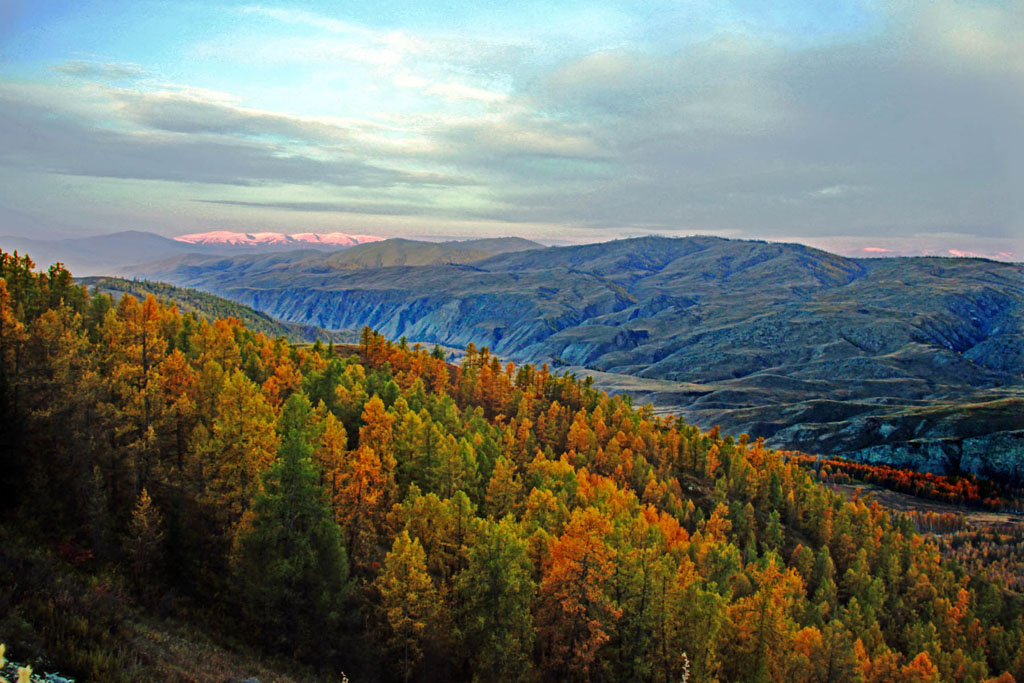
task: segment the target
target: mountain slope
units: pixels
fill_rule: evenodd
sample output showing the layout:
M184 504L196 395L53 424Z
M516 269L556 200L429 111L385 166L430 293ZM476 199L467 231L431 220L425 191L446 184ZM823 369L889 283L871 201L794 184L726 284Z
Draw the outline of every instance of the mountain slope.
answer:
M113 310L89 300L62 268L35 275L24 261L0 256L3 325L0 369L0 450L5 456L0 503L0 631L12 649L84 681L249 680L282 676L259 663L249 649L299 660L294 678L337 681L342 670L358 681L776 681L877 681L1009 681L1024 676L1019 530L952 539L963 564L913 529L963 530L964 517L919 510L892 516L868 497L847 501L828 485L846 463L815 467L814 459L767 450L760 444L656 417L583 381L530 366L508 367L487 351L468 349L458 370L432 352L366 332L358 345L341 350L276 343L234 321L194 326L174 310L124 299ZM943 480L943 492L997 506L996 488ZM185 642L160 626L132 623L143 611L187 624ZM237 655L222 661L182 662L182 651L219 659L227 647Z
M160 282L136 281L107 277L78 278L77 283L87 286L90 291L110 295L116 300L124 294L130 294L139 299L152 295L163 301L175 304L182 313L193 312L206 319L235 318L241 321L247 328L274 338L282 336L293 342L310 342L320 339L325 342L355 343L359 337L358 332L346 330L327 330L307 324L280 321L249 307L221 297L197 290L177 287Z
M803 246L699 237L676 239L651 237L606 243L503 254L466 264L367 268L347 271L303 265L254 268L237 259L168 269L148 275L217 293L284 319L330 328L369 325L387 334L457 346L473 343L518 361L534 361L679 383L672 391L660 385L653 397L661 408L681 412L704 427L719 423L731 431L767 437L773 445L855 457L901 457L906 450L928 453L921 466L951 473L960 469L966 439L983 439L976 448L995 449L987 462L1005 462L995 471L967 457L972 472L1024 476L1024 465L1011 465L1000 454L1020 448L1023 426L1008 432L985 411L973 433L945 431L925 419L916 433L896 428L911 407L979 404L1024 395L1024 266L976 259L903 258L853 260ZM1013 419L1014 403L997 403Z
M51 240L40 240L20 237L0 236L0 249L10 252L29 253L37 263L48 265L60 261L80 276L116 276L129 274L129 265L183 258L187 255L203 256L278 253L285 251L305 250L309 254L340 251L356 244L380 241L378 237L337 233L303 233L288 235L277 233L234 233L226 231L188 235L172 238L141 231L124 231L89 237Z

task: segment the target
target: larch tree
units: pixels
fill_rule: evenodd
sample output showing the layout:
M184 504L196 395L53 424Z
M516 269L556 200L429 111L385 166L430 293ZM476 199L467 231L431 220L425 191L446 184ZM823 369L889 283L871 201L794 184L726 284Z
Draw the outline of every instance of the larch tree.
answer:
M418 540L411 538L404 529L395 539L392 549L386 556L383 569L375 583L381 595L381 602L390 633L388 644L401 658L402 681L409 681L416 665L423 656L424 650L441 617L440 598L426 567L425 551Z
M599 651L609 640L613 624L621 615L621 611L608 594L607 585L614 571L615 551L607 545L606 538L612 531L611 522L597 508L575 509L564 533L551 543L540 591L539 623L546 664L558 677L573 680L587 680Z
M198 478L204 486L200 498L214 507L227 531L233 529L260 489L260 475L274 462L279 442L275 426L274 412L256 386L240 370L236 370L227 379L217 397L217 416L213 421L211 433L206 441L198 445L199 451L195 454Z

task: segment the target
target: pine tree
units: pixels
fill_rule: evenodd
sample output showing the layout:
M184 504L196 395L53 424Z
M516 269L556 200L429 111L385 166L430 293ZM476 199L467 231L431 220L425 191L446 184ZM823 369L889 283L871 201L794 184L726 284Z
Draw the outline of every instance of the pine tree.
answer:
M301 425L291 425L280 448L278 460L263 474L263 491L255 500L238 539L233 568L239 580L241 605L244 613L259 627L267 645L285 651L310 653L336 639L348 589L347 559L339 531L311 460L312 449L304 438ZM288 401L294 415L302 412L301 395L292 395Z
M531 576L532 565L527 554L527 546L511 516L498 521L484 520L479 523L468 547L466 569L457 576L457 585L462 604L461 631L466 653L470 653L475 680L515 680L529 678L534 631L531 607L536 588Z

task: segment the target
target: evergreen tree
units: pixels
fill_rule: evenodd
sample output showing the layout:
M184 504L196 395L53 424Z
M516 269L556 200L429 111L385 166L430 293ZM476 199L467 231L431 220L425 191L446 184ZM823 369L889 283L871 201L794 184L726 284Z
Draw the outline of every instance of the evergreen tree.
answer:
M458 592L463 604L461 619L464 651L470 654L474 680L516 680L529 678L534 631L531 607L536 588L531 576L532 565L527 553L527 546L512 516L499 521L481 520L468 548L467 567L457 578Z
M263 492L256 498L239 537L234 566L239 581L241 604L244 612L259 627L268 646L288 651L307 654L329 643L336 643L348 589L347 560L340 533L311 461L312 448L304 439L302 425L292 425L284 437L277 460L263 476ZM288 401L292 415L302 412L303 396L293 395Z

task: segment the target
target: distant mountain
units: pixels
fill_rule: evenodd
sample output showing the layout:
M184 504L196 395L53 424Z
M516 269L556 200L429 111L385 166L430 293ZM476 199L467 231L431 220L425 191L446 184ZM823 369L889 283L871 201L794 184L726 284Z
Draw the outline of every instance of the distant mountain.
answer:
M42 240L18 237L0 237L0 249L10 252L28 253L38 264L48 265L60 261L78 276L116 276L130 274L129 265L154 262L191 254L199 256L254 254L300 250L337 251L362 243L369 244L384 238L360 235L302 233L291 235L282 235L278 233L243 233L215 232L169 238L151 233L138 231L124 231L98 236L51 240Z
M123 266L198 251L215 254L215 249L199 247L180 242L154 234L140 231L125 231L110 234L90 237L49 240L41 240L8 236L0 237L0 249L10 252L28 253L36 263L45 266L60 261L78 276L123 274Z
M287 279L304 275L326 275L343 271L400 266L415 266L471 263L489 258L496 254L541 249L543 245L517 238L500 238L496 239L435 243L401 239L395 239L359 245L329 254L308 249L284 252L258 253L227 257L223 255L211 256L192 254L179 256L126 269L127 274L169 281L186 281L190 273L201 274L223 273L229 281L244 278L266 277Z
M300 233L288 234L272 232L247 233L224 231L189 234L173 237L175 241L196 245L216 245L234 247L245 246L243 247L266 246L300 248L308 246L338 248L354 246L359 244L383 241L383 237L367 235L352 235L338 232L326 233Z
M952 258L850 259L800 245L697 237L677 239L652 237L507 253L476 261L420 264L398 258L361 260L357 249L404 250L387 242L362 246L331 257L257 263L243 258L194 260L153 269L148 276L217 293L286 320L333 328L375 327L388 335L462 347L470 341L516 361L544 362L582 372L598 371L610 388L620 387L704 426L719 423L730 432L766 437L771 445L879 461L889 460L944 473L961 471L1024 478L1024 266L980 259Z
M434 243L400 239L392 239L382 242L364 245L330 255L325 260L335 266L342 268L375 268L397 266L411 266L471 263L485 259L496 254L526 251L543 248L540 244L518 238L500 238L494 239Z
M87 286L91 292L97 292L110 295L116 300L125 294L130 294L139 299L152 295L163 301L175 304L182 313L194 312L201 317L210 320L228 317L239 319L247 328L274 338L283 336L293 342L312 342L320 338L323 342L356 343L359 339L359 333L351 330L327 330L307 324L280 321L242 304L208 293L158 282L130 280L110 277L75 278L77 283Z
M459 248L472 251L485 252L491 254L509 253L544 248L542 244L519 237L501 237L454 241L445 243Z

